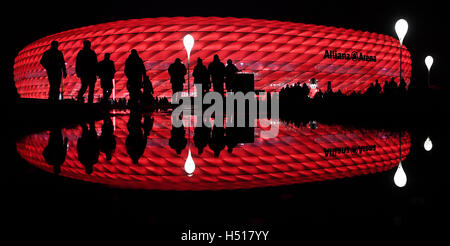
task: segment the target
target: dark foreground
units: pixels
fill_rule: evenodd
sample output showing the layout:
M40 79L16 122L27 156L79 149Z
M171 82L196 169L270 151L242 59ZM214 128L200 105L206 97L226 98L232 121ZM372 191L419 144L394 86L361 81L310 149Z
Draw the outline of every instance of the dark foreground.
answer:
M30 165L18 156L15 147L15 138L46 129L56 113L60 125L74 124L86 118L95 117L108 112L99 105L60 105L54 108L45 104L31 104L23 103L14 107L6 133L7 144L3 163L2 180L4 189L2 222L10 232L20 232L23 236L14 240L32 239L36 241L49 240L62 237L68 241L84 242L94 237L100 242L123 239L129 243L140 239L147 245L164 245L169 242L175 242L177 246L186 244L181 239L182 233L187 231L224 233L233 230L269 230L268 245L276 245L282 241L294 242L298 245L313 243L317 244L341 242L362 245L372 241L390 242L393 238L404 242L418 238L437 239L445 236L448 219L448 203L446 198L448 182L448 168L443 145L446 141L444 116L448 113L448 108L439 108L440 102L429 102L431 107L417 108L407 107L400 113L395 110L385 110L378 114L348 108L329 114L322 114L318 120L351 124L365 124L369 126L403 128L411 133L411 151L403 165L408 177L408 184L403 188L397 188L393 181L394 170L375 174L345 179L278 187L228 191L168 191L124 190L60 177L40 170ZM423 141L429 136L435 145L430 153L423 150ZM238 242L221 240L214 243L234 245ZM317 110L304 110L315 115ZM198 245L209 245L205 240Z

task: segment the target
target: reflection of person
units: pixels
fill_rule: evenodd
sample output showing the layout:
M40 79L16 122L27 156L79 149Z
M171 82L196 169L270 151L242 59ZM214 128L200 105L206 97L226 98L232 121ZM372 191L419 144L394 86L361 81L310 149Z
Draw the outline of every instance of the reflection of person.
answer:
M93 166L98 162L99 154L99 145L97 135L97 133L95 129L95 125L93 121L89 122L89 126L85 123L81 124L82 129L82 133L81 137L77 140L77 148L79 161L85 166L86 174L91 174L93 171Z
M148 76L146 75L144 75L143 86L143 92L142 101L144 105L151 105L154 103L154 99L153 94L154 93L152 84Z
M58 41L52 41L50 49L45 51L40 61L41 65L46 69L50 87L49 92L49 101L57 101L61 83L62 77L66 78L67 76L66 68L64 58L62 52L58 48Z
M178 127L172 126L171 133L171 137L169 140L169 146L176 151L177 154L181 154L181 151L185 148L187 144L187 140L185 137L185 131L184 126Z
M114 63L110 58L110 53L105 53L104 58L104 60L100 61L98 65L98 74L100 78L101 83L101 87L103 90L103 102L107 102L112 92L113 88L113 81L115 73L116 72Z
M204 148L209 144L211 136L211 130L210 128L205 126L200 126L202 127L195 127L194 131L193 142L194 140L194 145L197 147L199 156L201 154L202 154Z
M53 166L54 173L59 174L61 169L60 167L64 162L66 157L68 140L66 136L63 140L62 132L62 128L53 128L50 132L47 147L43 150L43 155L47 163Z
M114 134L114 130L113 123L110 116L108 116L103 119L103 122L101 135L99 138L99 147L101 152L105 153L106 159L107 161L111 160L112 156L112 154L114 151L116 147L116 142Z
M212 134L209 145L210 149L213 150L215 156L218 157L219 157L220 153L225 147L225 138L224 133L225 135L224 128L225 127L218 127L214 126L212 130Z
M143 133L142 129L142 125L141 121L142 117L141 113L136 111L131 111L129 120L127 124L129 134L126 139L125 143L127 151L134 164L137 164L139 159L143 154L145 150L147 144L147 140Z
M151 131L153 127L154 119L150 116L152 116L152 112L149 113L144 115L144 119L143 128L145 137L147 137L149 136Z
M136 49L132 49L125 63L125 68L124 72L128 80L127 83L127 88L129 93L130 101L131 106L137 106L139 102L142 93L141 90L144 77L146 73L146 69L143 60L139 56Z
M185 76L187 72L185 65L180 62L182 61L178 58L176 58L174 63L169 66L168 70L170 77L170 81L172 85L172 93L174 94L183 90L183 86L185 81L184 75Z

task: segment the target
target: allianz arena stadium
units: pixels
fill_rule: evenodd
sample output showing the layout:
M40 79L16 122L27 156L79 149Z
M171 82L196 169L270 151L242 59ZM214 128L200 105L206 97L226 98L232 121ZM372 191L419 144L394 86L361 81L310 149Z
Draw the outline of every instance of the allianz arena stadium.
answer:
M46 72L39 62L45 50L49 49L51 41L55 40L60 43L59 48L63 53L67 65L68 75L63 81L62 88L64 98L75 98L81 84L75 73L75 61L77 53L82 49L84 40L91 40L93 50L97 53L99 61L103 59L103 54L110 53L117 70L115 78L114 93L115 98L124 98L129 95L126 87L127 79L124 74L124 63L131 49L136 49L144 61L147 72L153 84L155 96L171 97L171 87L167 70L169 66L176 58L180 58L187 66L187 55L183 45L183 37L190 33L196 41L191 53L191 73L198 57L202 58L206 65L211 62L214 54L218 54L223 63L230 58L241 71L254 74L256 90L277 91L291 83L306 82L313 78L318 79L318 88L324 90L330 80L333 90L340 90L345 93L365 91L376 79L381 83L392 78L398 82L400 73L400 52L399 41L391 36L356 30L308 24L243 18L195 17L164 17L159 18L134 19L82 27L47 36L32 43L23 48L16 57L14 67L14 77L17 89L22 98L48 98L49 87ZM402 75L408 85L411 75L411 57L407 49L403 46L402 55ZM102 93L99 82L94 90L97 98Z

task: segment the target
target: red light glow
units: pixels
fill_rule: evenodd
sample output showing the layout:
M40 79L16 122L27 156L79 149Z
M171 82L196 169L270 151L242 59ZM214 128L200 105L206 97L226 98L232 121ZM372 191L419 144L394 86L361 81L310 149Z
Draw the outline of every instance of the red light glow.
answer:
M69 75L63 82L64 98L76 97L81 84L75 73L75 56L82 47L83 40L87 39L92 42L92 47L99 56L99 60L103 59L103 53L111 53L111 59L116 62L115 94L116 98L127 97L126 80L124 73L124 63L131 49L136 49L144 61L149 76L153 84L156 96L171 97L171 89L167 67L177 58L181 58L187 65L187 56L183 46L183 37L189 33L195 38L195 45L191 53L191 60L195 61L197 57L201 57L207 65L216 53L224 61L231 58L240 70L255 73L255 89L270 91L277 91L287 84L307 81L312 78L319 79L319 89L326 90L327 82L331 80L334 91L339 89L346 93L353 91L364 91L377 79L381 83L394 77L398 82L399 70L399 41L390 36L355 30L307 24L253 19L206 17L179 17L167 18L159 18L137 19L94 25L66 31L45 37L30 44L20 51L15 60L14 77L19 94L26 98L48 98L48 83L46 73L39 62L44 51L48 49L51 41L58 40L66 61ZM377 57L375 61L336 59L325 59L324 55L326 50L351 54L355 52ZM403 47L402 70L406 83L409 84L411 75L411 64L410 53ZM96 84L95 97L102 95L100 85Z

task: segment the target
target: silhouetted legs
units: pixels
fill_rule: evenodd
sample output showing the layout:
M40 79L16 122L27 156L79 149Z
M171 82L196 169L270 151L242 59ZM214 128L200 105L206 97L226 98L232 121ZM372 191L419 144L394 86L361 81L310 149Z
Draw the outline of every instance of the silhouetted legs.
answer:
M53 102L58 101L59 97L60 88L61 82L61 76L53 76L49 75L49 78L48 76L50 86L49 91L49 100Z
M87 89L87 87L89 87L88 98L88 103L93 103L94 94L96 79L96 77L92 77L94 78L81 78L81 86L80 91L79 91L77 100L80 102L83 100L83 96Z

